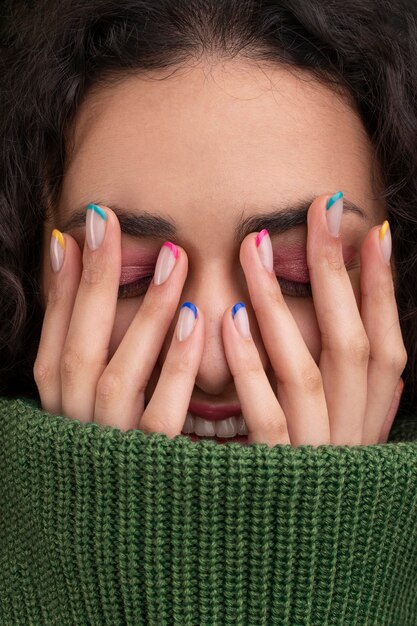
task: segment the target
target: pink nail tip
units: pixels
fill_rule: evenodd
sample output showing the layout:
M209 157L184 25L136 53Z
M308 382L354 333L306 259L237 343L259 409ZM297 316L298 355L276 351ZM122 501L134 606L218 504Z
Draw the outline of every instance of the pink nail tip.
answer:
M263 239L268 233L267 229L263 229L263 230L259 232L256 238L256 245L258 248L260 244Z
M174 255L175 259L177 259L179 255L179 252L177 246L171 242L167 241L169 242L165 242L163 245L169 248L171 248L170 249Z

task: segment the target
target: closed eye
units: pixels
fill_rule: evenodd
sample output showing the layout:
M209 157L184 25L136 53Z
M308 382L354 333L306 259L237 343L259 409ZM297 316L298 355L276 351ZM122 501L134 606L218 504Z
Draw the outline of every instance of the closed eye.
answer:
M149 275L136 281L119 286L118 295L119 299L138 297L145 294L152 280L153 275ZM296 297L312 297L311 286L310 282L304 283L292 281L276 276L283 294L286 295Z
M304 282L292 281L276 275L279 284L283 295L301 298L312 298L312 290L310 282ZM145 294L153 278L153 275L148 275L136 281L119 286L118 295L118 299L137 297L141 296ZM357 268L360 264L352 262L347 267L347 271Z

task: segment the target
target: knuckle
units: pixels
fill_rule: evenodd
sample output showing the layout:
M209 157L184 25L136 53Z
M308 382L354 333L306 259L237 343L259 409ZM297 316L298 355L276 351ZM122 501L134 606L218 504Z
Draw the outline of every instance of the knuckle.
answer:
M401 374L404 370L406 366L408 360L408 356L404 347L400 352L398 349L390 351L385 351L377 359L384 369L395 372Z
M81 281L88 287L94 289L94 288L103 284L105 277L105 271L104 267L97 264L93 264L87 263L83 268L81 277Z
M192 368L192 360L191 355L185 353L178 359L167 358L163 366L165 373L171 378L180 378L187 374L189 374Z
M361 364L359 365L368 363L370 355L370 344L369 340L366 336L357 337L350 342L348 349L349 356L354 363Z
M236 380L242 379L245 380L252 380L259 379L265 372L260 362L255 361L249 357L245 358L243 357L239 359L239 365L234 367L233 376Z
M65 347L62 354L61 363L61 372L63 380L67 379L71 380L75 376L76 372L80 369L82 362L81 356L74 348L70 347Z
M333 354L340 359L347 359L357 365L363 365L368 363L370 355L370 343L368 337L365 335L355 335L351 338L347 333L343 336L332 337L326 336L324 340L322 336L322 346L329 354Z
M37 359L34 361L33 372L34 379L38 387L38 388L47 386L54 378L53 369L50 365Z
M323 385L322 378L320 371L317 366L309 366L309 367L301 371L301 384L304 391L310 394L315 395L321 393L323 389Z
M105 372L100 378L97 384L96 393L96 399L99 406L104 407L110 404L114 399L120 395L120 391L122 388L122 381L120 376L114 371Z
M156 418L153 416L148 416L144 414L139 424L139 429L146 434L155 433L162 433L169 434L172 429L172 423L171 425L166 422L160 418Z
M51 306L55 305L60 302L64 300L64 295L63 291L62 284L58 281L52 280L48 291L47 300L47 306Z
M331 245L329 246L324 246L322 250L322 254L315 259L313 263L309 264L309 269L313 271L319 269L320 271L329 272L329 271L334 274L343 274L346 270L343 258L341 257L339 249Z

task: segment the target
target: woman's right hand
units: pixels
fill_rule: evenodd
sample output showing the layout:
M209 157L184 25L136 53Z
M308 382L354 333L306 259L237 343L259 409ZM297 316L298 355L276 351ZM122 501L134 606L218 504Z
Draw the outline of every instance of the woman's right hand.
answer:
M139 429L145 432L164 432L169 438L180 434L184 424L203 350L204 340L204 316L199 309L195 320L192 306L182 306L176 329L153 395L145 409L145 391L169 328L176 313L188 269L188 257L183 249L167 242L161 248L153 279L143 300L116 351L108 363L110 338L114 326L121 268L121 233L118 219L111 209L88 205L86 223L86 237L82 256L76 241L68 234L52 237L51 253L56 269L63 252L57 239L65 240L65 257L60 271L52 273L39 347L33 371L43 410L85 422L91 422L118 427L122 430ZM161 281L173 265L170 275L162 284L154 284L157 276ZM185 332L193 328L194 320L196 325L188 337L184 339Z

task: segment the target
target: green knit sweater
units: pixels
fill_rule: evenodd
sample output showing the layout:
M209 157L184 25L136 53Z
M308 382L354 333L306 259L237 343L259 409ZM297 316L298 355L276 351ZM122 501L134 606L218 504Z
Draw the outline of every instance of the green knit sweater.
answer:
M387 444L368 446L313 446L216 444L208 441L193 443L185 437L170 439L163 434L126 431L49 414L27 399L0 399L0 626L132 625L139 626L417 626L417 417L395 422Z

